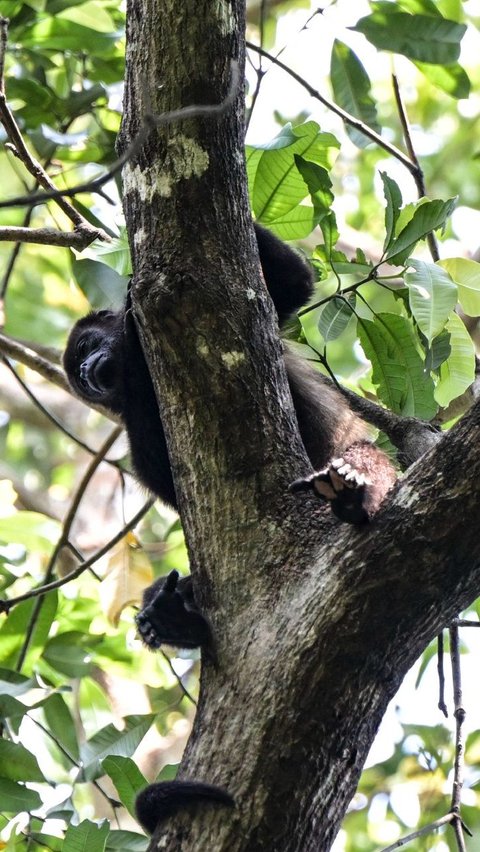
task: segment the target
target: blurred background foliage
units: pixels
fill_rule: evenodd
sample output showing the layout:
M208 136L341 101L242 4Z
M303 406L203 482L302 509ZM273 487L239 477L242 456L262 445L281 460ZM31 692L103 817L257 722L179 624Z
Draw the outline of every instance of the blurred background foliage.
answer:
M135 636L134 615L143 586L173 568L188 571L188 561L177 516L157 503L113 551L81 576L37 602L26 599L0 620L0 849L143 850L147 844L131 817L135 792L148 780L173 777L193 718L199 658L146 653ZM321 9L302 0L270 1L249 3L247 38L279 56L315 89L367 123L401 151L405 146L391 79L392 67L398 77L430 200L460 197L451 219L445 209L441 257L477 257L480 220L479 95L479 2L409 0L399 3L338 0ZM115 428L112 423L17 361L0 365L0 578L2 597L15 597L53 577L65 575L109 541L145 503L145 495L129 476L126 441L121 436L107 453L115 465L102 463L84 480L93 456L73 436L97 451ZM286 239L295 237L314 261L319 277L318 300L333 296L341 276L341 289L358 281L381 261L385 236L385 198L379 168L398 184L406 207L418 201L414 180L397 159L353 131L288 75L251 50L247 66L249 123L247 152L252 206L257 216ZM117 0L2 0L1 14L10 18L5 70L7 101L32 153L61 188L91 179L116 160L115 139L120 125L124 58L124 6ZM373 852L449 811L454 751L451 719L438 714L434 648L429 648L387 718L335 847L338 852ZM73 322L91 308L121 306L130 270L120 199L121 185L116 177L98 194L81 193L73 203L85 218L114 238L81 252L45 245L0 243L0 297L5 332L36 347L55 362ZM400 296L373 281L363 287L354 307L315 309L293 325L289 336L301 343L309 358L319 354L343 381L387 402L374 370L383 363L380 350L367 358L360 320L397 315L414 330L403 347L421 359L419 415L429 389L443 381L428 359L433 349L418 333L420 324L403 288ZM473 690L480 638L474 629L463 639L469 734L464 818L475 836L466 843L469 850L480 850L480 707ZM54 202L33 207L0 208L0 226L71 228L66 216ZM37 189L0 128L0 201ZM472 382L478 310L462 315L471 341L454 377L453 400ZM408 848L441 852L456 849L452 833L445 831L414 840ZM439 61L430 53L439 45L421 29L440 16L450 24ZM54 564L52 557L74 494L86 487ZM263 205L273 165L295 175L296 185L280 179L270 189L277 208ZM415 30L401 38L402 21L391 19L396 12L412 18ZM475 269L467 289L477 306L480 281ZM418 229L416 258L432 264ZM57 428L37 402L59 419L70 435ZM381 44L382 28L390 33L389 51ZM453 321L449 307L438 335ZM460 60L447 52L462 41ZM297 142L311 132L308 151ZM440 420L453 420L459 412L451 409ZM466 271L452 279L465 287ZM453 24L466 25L466 31L453 34ZM468 615L478 622L478 604ZM353 257L359 268L345 266Z

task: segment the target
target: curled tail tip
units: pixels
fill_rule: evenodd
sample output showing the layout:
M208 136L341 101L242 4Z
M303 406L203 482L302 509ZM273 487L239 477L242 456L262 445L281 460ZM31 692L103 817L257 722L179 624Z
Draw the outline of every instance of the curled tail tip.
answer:
M148 786L138 794L135 805L136 815L139 823L149 834L153 834L158 824L173 816L185 807L200 801L215 802L231 808L235 807L234 799L224 788L200 782L188 781L157 782Z

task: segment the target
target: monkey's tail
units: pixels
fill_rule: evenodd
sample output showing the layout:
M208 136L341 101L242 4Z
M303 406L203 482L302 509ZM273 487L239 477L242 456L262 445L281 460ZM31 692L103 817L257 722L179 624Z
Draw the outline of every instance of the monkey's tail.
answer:
M135 807L138 821L149 834L153 834L157 825L169 818L184 808L194 804L198 801L205 800L218 803L228 807L234 807L235 803L231 795L223 788L205 783L189 781L174 781L170 782L160 782L149 785L137 795Z

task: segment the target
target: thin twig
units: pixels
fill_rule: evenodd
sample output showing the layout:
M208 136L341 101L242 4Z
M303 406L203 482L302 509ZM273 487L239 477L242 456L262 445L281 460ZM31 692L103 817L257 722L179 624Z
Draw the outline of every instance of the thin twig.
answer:
M433 832L444 825L451 823L455 816L452 812L423 827L400 839L393 844L382 849L381 852L393 852L393 850L400 848L417 838Z
M414 178L419 198L426 197L426 190L423 172L417 157L412 141L410 125L396 74L392 74L392 81L395 99L405 142L410 159L416 165L416 170L412 174ZM427 240L432 258L435 262L440 259L438 245L435 234L432 232L427 235Z
M450 652L452 671L454 707L454 715L456 724L455 741L455 757L451 809L454 814L454 818L452 822L459 852L466 852L465 842L463 832L465 828L461 819L461 796L464 779L464 754L465 748L463 727L466 713L463 704L460 657L459 636L458 626L454 625L449 628L450 642Z
M4 80L5 56L7 43L9 19L0 16L0 94L3 94L5 85Z
M411 161L407 155L386 140L367 125L338 106L333 102L324 97L320 92L312 87L307 81L277 58L263 49L247 40L246 44L248 48L255 51L271 61L298 82L302 87L306 89L311 97L319 101L327 108L343 119L346 123L362 133L403 164L414 177L418 170L417 165Z
M262 66L262 54L259 57L258 65L255 70L256 76L257 77L254 91L252 95L250 107L246 121L245 128L245 135L248 131L260 89L263 78L266 73ZM268 0L261 0L259 16L259 35L260 45L263 49L264 43L264 36L265 18Z
M448 717L448 711L445 699L445 684L444 661L444 636L442 631L437 638L437 667L439 683L439 694L438 707L447 719Z
M184 685L181 677L176 671L172 663L171 659L166 652L162 649L160 649L162 655L179 685L186 698L187 698L192 702L194 706L197 706L197 702Z
M121 157L116 160L107 172L95 179L62 190L56 189L41 193L17 197L0 203L0 208L41 204L48 200L66 197L73 197L83 192L97 192L122 169L124 165L140 151L151 131L156 128L179 121L200 117L208 117L219 116L226 112L233 102L239 87L239 75L238 62L231 60L231 77L229 90L225 98L221 103L212 105L192 105L167 112L157 116L150 114L146 115L138 132Z

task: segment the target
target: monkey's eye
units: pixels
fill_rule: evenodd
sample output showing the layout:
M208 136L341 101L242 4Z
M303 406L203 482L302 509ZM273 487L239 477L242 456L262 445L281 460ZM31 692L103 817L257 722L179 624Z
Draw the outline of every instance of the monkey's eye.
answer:
M83 359L88 352L88 348L87 339L84 337L78 341L76 349L76 353L79 359Z

